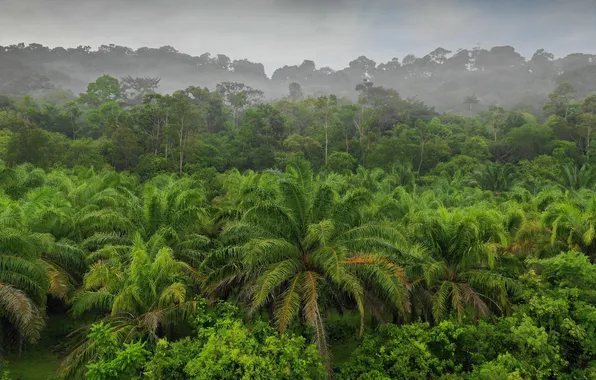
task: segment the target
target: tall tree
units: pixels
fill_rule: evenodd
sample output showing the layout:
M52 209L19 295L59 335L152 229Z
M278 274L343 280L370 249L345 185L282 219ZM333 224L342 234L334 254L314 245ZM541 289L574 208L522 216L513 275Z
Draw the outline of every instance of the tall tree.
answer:
M182 175L185 155L190 140L198 130L201 119L200 111L198 110L187 92L183 91L176 91L169 99L169 103L172 113L172 122L171 127L176 136L178 141L179 159L179 175Z
M543 105L543 110L548 116L553 115L557 115L563 117L567 119L568 114L569 110L569 106L573 98L575 90L573 86L570 82L560 82L554 91L548 95L549 101Z
M133 77L129 75L120 79L120 92L123 98L127 100L128 104L137 105L141 103L146 95L154 94L159 85L161 78L143 77Z
M322 96L317 99L316 106L318 112L321 116L323 120L323 124L325 139L325 163L327 166L328 160L328 151L329 139L328 132L330 120L333 117L337 110L337 104L338 106L337 97L334 95Z
M472 110L472 106L479 103L479 99L474 95L469 95L471 96L466 96L464 100L464 104L468 105L468 108L471 112Z
M141 105L133 108L131 112L133 117L139 128L139 130L144 137L142 140L145 146L145 151L151 152L155 155L159 154L164 144L164 138L166 134L166 129L170 122L171 116L171 111L168 102L169 98L160 94L150 94L144 98Z
M288 99L292 101L298 101L303 99L304 97L300 84L296 83L297 82L293 82L289 84L289 97Z
M492 137L495 142L507 132L506 129L507 114L503 107L492 105L488 110L481 113L481 118L486 124Z
M589 161L590 155L591 140L593 137L593 132L596 128L596 94L592 94L585 99L582 104L582 109L583 113L581 117L581 125L582 135L585 141L584 147L585 145L585 151L586 157Z
M108 75L101 76L95 82L89 83L86 93L81 94L79 98L80 102L93 106L97 106L106 102L119 100L121 96L121 90L119 81L115 78Z
M257 103L262 99L264 95L263 91L258 90L242 83L232 82L222 82L216 86L216 91L221 94L233 111L233 125L237 128L239 124L239 119L243 112L249 107Z

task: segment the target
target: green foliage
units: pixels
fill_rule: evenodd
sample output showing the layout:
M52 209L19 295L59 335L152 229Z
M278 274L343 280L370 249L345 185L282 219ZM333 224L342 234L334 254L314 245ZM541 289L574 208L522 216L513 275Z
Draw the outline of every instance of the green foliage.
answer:
M108 75L104 75L96 80L95 82L89 84L87 88L87 92L80 95L79 101L93 106L97 106L108 101L118 100L120 97L120 85L118 80Z
M225 322L218 324L210 331L201 334L203 343L201 350L197 357L191 358L185 366L185 371L191 379L305 379L322 379L326 377L323 365L316 348L312 345L306 345L304 337L294 337L283 334L278 337L274 331L265 324L261 323L254 326L250 332L239 322Z
M366 335L352 357L340 370L342 378L442 378L448 373L460 378L470 379L575 378L589 378L594 366L594 308L591 304L594 300L595 266L589 262L585 255L575 252L567 252L548 259L528 259L528 264L535 268L521 277L526 289L520 296L524 300L517 307L513 316L498 318L494 324L481 321L477 324L457 324L452 321L445 321L432 327L427 324L412 324L403 326L385 325Z
M334 371L342 378L538 378L590 378L596 367L596 273L596 208L593 134L595 97L574 101L570 85L561 83L543 107L548 118L467 99L468 106L489 107L474 117L438 113L417 99L403 99L396 91L366 82L358 85L358 103L330 95L305 99L293 84L291 99L260 105L261 92L241 83L223 82L215 92L193 86L166 96L154 92L155 81L126 78L122 90L117 79L103 76L73 103L67 96L0 100L0 347L17 352L42 337L46 314L64 310L74 322L87 325L74 333L60 371L65 378L322 378ZM334 369L330 345L359 346L347 365ZM364 57L352 63L354 70L372 65Z
M441 374L455 371L460 372L453 360L455 353L455 340L459 333L455 324L448 322L444 322L432 330L427 324L412 324L401 327L394 325L382 325L372 334L367 335L346 365L340 369L341 379L352 379L387 378L402 378L421 379L436 378Z
M370 378L375 375L381 378L441 378L447 374L451 374L457 378L473 379L494 378L529 378L546 379L558 374L566 363L560 356L559 347L551 338L544 328L536 326L528 316L520 318L504 318L497 321L496 326L484 323L477 325L468 324L463 326L447 321L431 328L426 324L412 324L404 326L387 325L382 326L365 338L350 360L341 370L341 378Z
M96 350L94 359L90 361L87 365L88 370L85 375L85 378L95 380L124 379L140 379L142 374L141 369L149 353L144 347L144 343L140 343L124 344L124 349L120 350L118 348L117 341L114 336L114 330L108 325L101 323L92 327L88 338L94 343Z
M145 343L118 344L117 330L101 322L92 327L89 338L94 345L94 354L87 367L86 378L93 379L224 379L321 379L327 377L321 359L314 345L306 343L305 338L286 334L279 334L265 323L259 322L248 327L236 316L237 311L229 305L222 303L213 308L202 302L195 321L198 333L196 337L183 339L170 343L164 339L159 341L151 352L147 350Z

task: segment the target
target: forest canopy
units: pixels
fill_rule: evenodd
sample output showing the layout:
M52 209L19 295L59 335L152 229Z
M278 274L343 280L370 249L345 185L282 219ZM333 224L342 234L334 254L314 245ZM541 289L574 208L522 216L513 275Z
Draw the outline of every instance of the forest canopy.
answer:
M510 107L468 89L452 99L460 112L441 112L421 98L407 96L382 77L386 71L412 70L415 62L382 69L362 58L349 65L354 74L344 84L355 96L338 93L314 94L312 88L285 74L283 94L273 101L259 81L236 81L228 59L206 60L213 71L219 61L230 76L221 82L161 92L164 76L97 75L77 96L40 79L41 93L5 91L0 100L0 376L10 380L27 353L45 349L57 364L45 377L103 379L398 379L588 379L596 376L596 160L592 133L596 125L596 95L566 71L554 82L551 70L572 60L555 60L545 51L527 63L507 48L475 52L485 70L467 70L461 75L482 76L496 69L528 71L528 64L542 65L552 86L541 100ZM20 46L0 49L0 56L71 54L92 61L119 53L123 64L143 54L193 61L172 49L134 52L116 46L96 52L83 48L66 51ZM412 71L415 82L443 76L450 58L431 76ZM588 69L593 58L576 57ZM293 70L316 70L309 62ZM499 78L517 79L501 71Z

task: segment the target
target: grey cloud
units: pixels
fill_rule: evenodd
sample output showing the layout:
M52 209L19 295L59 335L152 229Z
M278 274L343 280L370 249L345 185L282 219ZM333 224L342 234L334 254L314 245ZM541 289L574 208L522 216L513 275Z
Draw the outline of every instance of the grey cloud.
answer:
M170 45L186 53L197 55L206 52L226 54L233 58L245 58L264 63L269 73L279 66L299 63L305 59L312 59L320 66L344 67L352 59L363 54L378 61L384 61L396 56L402 57L410 52L422 55L439 46L453 50L472 47L479 43L484 47L507 44L517 47L525 56L542 47L560 56L582 49L594 49L596 2L592 0L561 1L545 0L510 1L414 0L180 0L110 0L106 1L74 0L0 0L0 44L5 45L20 42L37 42L52 46L98 45L112 43L134 47Z

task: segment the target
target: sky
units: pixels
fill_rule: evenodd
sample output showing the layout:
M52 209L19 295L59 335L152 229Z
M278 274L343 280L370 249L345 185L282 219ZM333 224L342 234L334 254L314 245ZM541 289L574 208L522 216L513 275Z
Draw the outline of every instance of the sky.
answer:
M263 63L269 75L280 66L300 64L305 59L314 60L318 67L328 66L340 70L358 56L365 55L379 63L411 54L422 56L438 47L454 51L464 48L512 45L528 59L538 49L543 48L559 57L575 52L596 54L596 0L78 0L0 0L0 45L37 42L52 47L98 46L111 43L137 48L169 45L184 53L198 55L208 52Z

